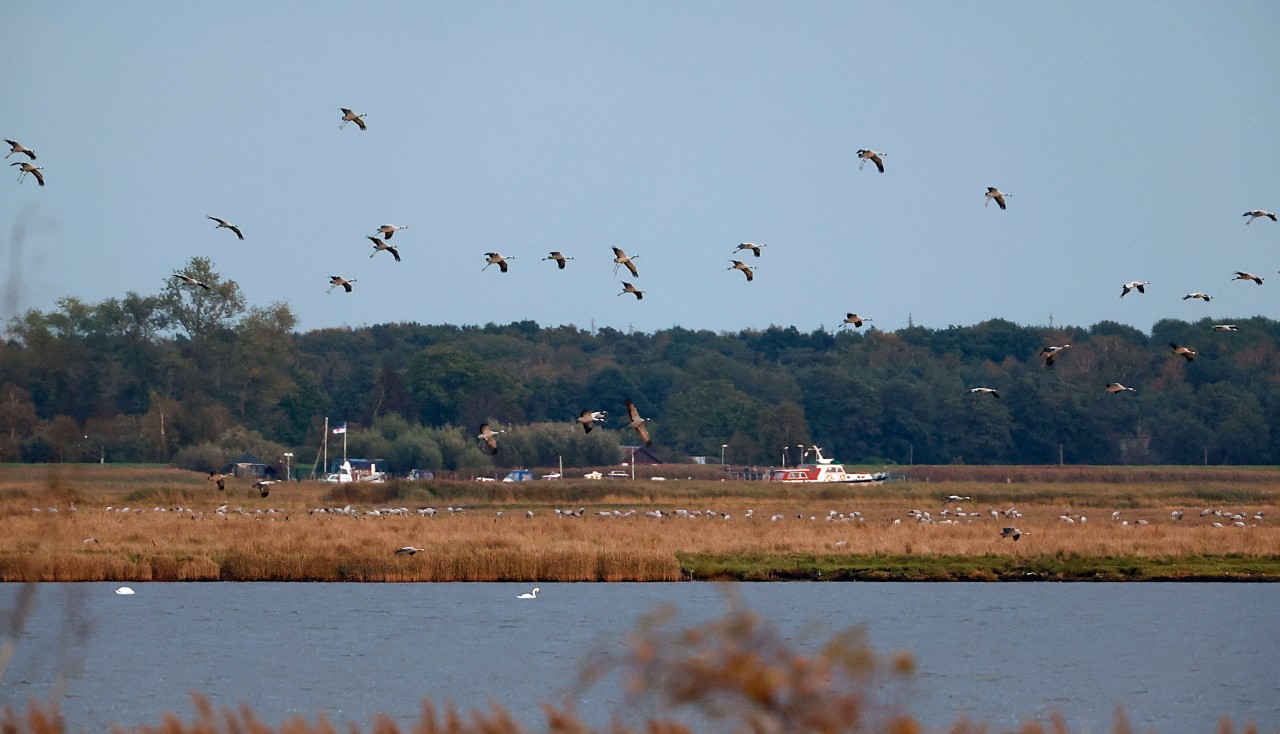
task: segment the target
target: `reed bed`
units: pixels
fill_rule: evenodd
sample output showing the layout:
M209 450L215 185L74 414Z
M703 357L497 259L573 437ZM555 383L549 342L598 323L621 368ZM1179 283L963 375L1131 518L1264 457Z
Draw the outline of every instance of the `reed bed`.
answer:
M1280 514L1276 489L1267 484L1217 482L1055 483L947 483L944 494L931 483L900 482L876 487L798 487L756 482L542 482L519 485L464 482L399 483L337 487L323 483L277 484L265 499L245 481L234 481L221 493L203 475L163 467L0 467L0 581L666 581L693 578L832 578L841 567L901 569L888 578L938 578L934 561L947 560L947 578L1003 578L1028 565L1061 577L1107 578L1099 566L1159 565L1163 577L1280 578ZM1024 531L1019 541L999 537L1000 528L1011 525ZM929 512L934 522L923 525L908 512ZM394 555L404 545L423 549L414 555ZM1245 527L1233 527L1230 514L1242 514ZM1016 507L1021 518L991 513ZM1186 510L1185 520L1170 518L1175 509ZM1200 517L1202 508L1226 513ZM430 506L435 516L418 514Z

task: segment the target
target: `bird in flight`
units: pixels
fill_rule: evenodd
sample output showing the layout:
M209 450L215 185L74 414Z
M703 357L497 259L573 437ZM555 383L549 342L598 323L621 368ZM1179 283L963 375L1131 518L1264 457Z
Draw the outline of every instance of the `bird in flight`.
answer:
M1238 326L1231 324L1216 324L1211 327L1214 331L1238 331Z
M1211 296L1204 293L1197 292L1193 293L1190 293L1182 297L1182 300L1195 299L1201 299L1207 303L1211 301Z
M172 277L182 280L184 285L203 288L206 290L210 290L210 286L206 283L194 277L187 274L175 273Z
M1180 345L1176 343L1171 343L1172 354L1184 357L1187 362L1194 361L1195 356L1199 353L1183 345Z
M624 281L622 283L623 287L623 291L618 294L620 296L629 293L634 294L637 300L642 299L645 292L636 288L633 284Z
M6 139L5 142L9 144L11 148L11 150L9 154L4 157L7 158L14 154L24 154L32 160L36 160L36 155L34 150L27 148L16 141Z
M633 260L640 256L629 256L620 248L615 246L611 248L616 256L613 261L615 264L614 274L617 274L619 267L624 266L630 271L633 277L638 277L638 270Z
M496 454L498 450L496 435L505 431L499 430L495 432L491 430L488 423L482 423L479 427L476 438L477 442L481 449L491 454Z
M850 312L846 314L845 319L840 323L840 329L847 325L852 325L856 328L859 328L866 322L874 320L868 317L862 317L855 313Z
M625 403L629 420L627 427L636 430L642 442L645 446L650 446L652 442L645 425L648 420L640 416L638 410L630 398L626 398Z
M223 219L217 217L209 216L207 218L216 222L216 228L226 228L235 233L239 240L245 240L244 236L239 228Z
M1041 350L1040 355L1044 360L1044 366L1051 369L1054 367L1055 360L1058 352L1070 347L1070 343L1059 346L1046 346Z
M1233 280L1251 280L1259 285L1263 284L1263 278L1247 272L1241 271L1237 271Z
M727 269L732 270L736 269L742 271L745 276L747 281L749 282L753 280L753 272L752 268L741 261L737 260L731 260L732 266Z
M497 264L503 274L508 272L508 260L512 260L517 259L513 256L505 257L496 252L486 253L486 264L482 270L486 269L491 265Z
M409 225L401 225L385 224L380 226L377 230L378 233L382 234L384 239L388 240L393 236L396 231L403 229L407 229Z
M1275 213L1263 210L1254 210L1243 213L1243 216L1248 217L1246 224L1251 224L1252 221L1257 218L1264 217L1271 219L1273 221L1277 221L1277 217ZM7 141L12 144L12 141Z
M857 156L862 160L858 170L862 170L868 160L874 163L877 169L880 173L884 173L884 167L882 159L883 154L867 149L858 149ZM1001 208L1004 208L1002 203Z
M734 252L745 250L750 250L756 258L761 256L761 248L765 247L768 245L745 242L738 245L733 251Z
M1126 391L1137 391L1133 388L1127 387L1118 382L1114 382L1106 385L1105 389L1110 393L1115 394Z
M1133 290L1137 290L1140 293L1145 293L1145 286L1150 283L1146 281L1132 281L1122 285L1122 292L1120 296L1122 298Z
M1005 527L1001 530L1000 537L1003 538L1008 537L1013 539L1015 542L1025 533L1015 527Z
M405 546L397 549L393 554L397 556L402 556L406 555L411 556L424 551L424 549L411 546Z
M353 122L363 131L367 129L366 124L362 118L367 115L361 114L358 115L348 108L339 108L343 114L342 121L339 127L342 129L349 122Z
M44 186L45 182L42 173L43 167L37 167L32 165L28 162L14 162L9 165L20 167L19 182L21 182L26 175L30 174L36 178L39 186Z
M330 278L331 285L326 293L333 291L337 287L341 286L348 293L353 291L352 285L357 279L351 279L349 280L335 275Z
M1006 210L1006 205L1005 198L1013 195L1003 192L994 187L987 187L984 203L985 208L993 199L1001 210Z
M972 394L988 394L999 399L1000 396L997 390L989 387L975 387L968 390Z
M389 245L386 241L375 236L366 236L373 244L374 251L370 256L371 258L376 255L379 251L387 251L392 255L396 262L400 262L401 258L396 247Z
M548 257L543 258L543 260L552 260L556 262L558 269L565 269L567 260L571 260L575 258L563 255L560 251L551 251Z
M214 481L218 490L221 491L225 489L225 481L226 475L211 471L208 478L209 481Z
M264 498L268 496L270 492L270 486L278 482L275 480L264 480L257 481L253 486L259 490L260 496Z
M599 411L583 410L578 418L576 419L576 423L581 424L584 428L584 433L589 433L594 427L595 422L605 422L606 411Z

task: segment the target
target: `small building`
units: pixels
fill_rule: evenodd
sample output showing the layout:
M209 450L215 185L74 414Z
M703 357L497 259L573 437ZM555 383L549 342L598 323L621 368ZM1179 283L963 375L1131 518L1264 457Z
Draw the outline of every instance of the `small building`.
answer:
M627 465L633 462L638 465L658 465L664 463L645 447L641 446L622 446L624 460L622 465Z
M278 472L274 467L262 462L256 457L249 453L245 453L232 461L223 469L221 473L241 478L247 477L268 478L276 476Z

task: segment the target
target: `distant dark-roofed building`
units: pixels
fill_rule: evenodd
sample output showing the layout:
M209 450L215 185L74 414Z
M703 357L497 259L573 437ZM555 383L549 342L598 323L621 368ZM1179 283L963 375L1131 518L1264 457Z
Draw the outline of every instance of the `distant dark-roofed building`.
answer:
M223 469L222 473L232 475L236 477L274 477L278 472L274 467L261 461L250 453L246 453L232 461Z
M664 463L659 459L646 448L642 446L622 446L624 464L633 462L638 465L656 465Z

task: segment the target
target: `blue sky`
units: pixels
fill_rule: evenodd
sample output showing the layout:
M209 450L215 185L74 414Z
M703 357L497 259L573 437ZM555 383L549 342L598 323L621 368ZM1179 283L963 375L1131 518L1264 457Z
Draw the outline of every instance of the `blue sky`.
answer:
M1025 324L1090 324L1109 318L1146 330L1160 318L1280 316L1280 223L1243 220L1246 209L1280 210L1280 5L1273 3L762 3L756 2L346 3L21 3L7 9L9 34L0 52L0 135L36 149L48 184L0 182L0 319L71 296L94 302L133 291L152 294L193 255L206 256L258 306L285 300L306 329L403 321L465 324L521 320L650 331L676 325L724 332L775 325L831 329L852 309L881 327L966 325L997 317ZM611 261L613 244L639 256L641 301L623 295ZM744 241L767 243L753 283L729 269L732 248ZM394 237L404 262L371 253L366 237L384 222L410 225ZM887 171L858 170L858 148L884 151ZM509 274L481 270L488 250L516 256ZM367 114L368 132L338 128L341 106ZM987 185L1013 193L1006 212L982 205ZM358 279L353 294L325 293L332 274ZM539 259L555 248L575 257L564 272ZM1118 299L1122 282L1150 280L1149 292ZM1276 279L1261 286L1230 280L1237 269ZM240 225L247 241L213 227L209 214ZM1180 298L1194 290L1215 296L1210 304Z

